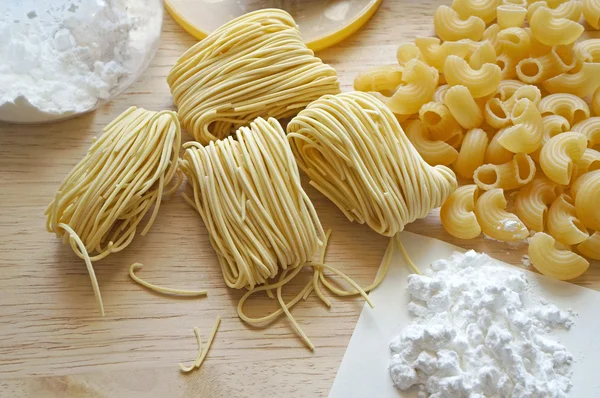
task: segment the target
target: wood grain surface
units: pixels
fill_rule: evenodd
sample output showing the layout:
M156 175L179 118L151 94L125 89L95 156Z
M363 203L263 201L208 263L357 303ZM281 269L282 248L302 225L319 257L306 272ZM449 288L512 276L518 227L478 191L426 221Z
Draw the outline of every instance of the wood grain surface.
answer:
M137 236L128 249L94 264L107 311L104 319L98 316L85 264L45 228L44 210L64 176L84 155L94 136L99 135L103 126L132 104L152 110L174 109L165 77L179 55L196 41L165 15L162 40L156 57L142 77L119 98L95 112L65 122L38 126L0 126L0 397L172 397L327 396L363 304L359 298L339 299L333 296L330 310L313 296L293 309L294 316L314 343L315 352L307 350L284 317L266 329L250 328L237 318L236 305L243 292L227 288L200 217L177 195L163 205L153 228L146 237ZM335 47L318 54L338 70L344 90L350 90L355 74L370 66L394 62L397 45L418 35L432 35L432 13L439 2L425 1L415 2L386 0L372 20L359 32ZM313 189L307 188L325 227L334 229L327 261L365 285L375 276L388 240L363 225L350 224L338 209ZM481 239L461 242L442 231L436 211L427 218L411 224L407 230L485 252L503 261L518 265L527 248ZM199 299L175 299L153 294L128 279L127 265L137 261L146 265L139 275L152 283L189 289L206 288L210 296ZM190 363L196 356L196 344L192 328L198 326L206 340L218 313L224 318L206 363L200 370L188 375L179 374L178 362ZM576 283L600 290L600 272L597 261ZM264 313L276 307L272 300L255 298L250 303L252 314Z

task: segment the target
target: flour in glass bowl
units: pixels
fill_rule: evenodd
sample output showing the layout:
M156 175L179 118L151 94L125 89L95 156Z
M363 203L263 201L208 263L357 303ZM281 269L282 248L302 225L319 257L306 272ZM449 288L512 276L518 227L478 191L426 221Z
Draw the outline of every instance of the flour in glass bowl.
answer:
M116 95L135 79L147 65L154 52L159 38L162 21L162 6L160 0L14 0L3 6L0 14L0 121L21 123L44 122L62 119L92 110L100 103Z
M522 271L498 265L487 255L470 251L464 254L456 253L449 259L436 261L424 275L409 275L408 288L411 298L408 308L415 318L390 344L392 354L389 370L395 386L403 391L416 387L420 398L492 397L553 398L566 397L571 387L570 369L573 358L567 349L552 337L552 331L557 328L569 329L573 325L572 314L536 297L528 291L527 279Z

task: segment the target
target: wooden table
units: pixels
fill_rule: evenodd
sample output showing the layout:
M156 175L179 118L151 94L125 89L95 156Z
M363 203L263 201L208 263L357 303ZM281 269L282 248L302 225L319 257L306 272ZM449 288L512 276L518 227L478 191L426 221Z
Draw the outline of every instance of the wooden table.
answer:
M226 287L201 218L177 195L163 205L153 228L146 237L137 236L130 248L95 264L107 314L99 318L85 264L45 228L44 210L62 179L86 152L94 135L99 135L103 126L131 104L153 110L174 109L165 78L178 56L196 41L166 16L161 46L151 66L125 94L92 114L56 124L37 126L0 126L0 350L0 397L79 397L189 396L193 397L244 396L327 396L364 301L333 298L333 308L327 309L313 296L293 309L293 314L316 346L314 353L305 348L284 317L266 329L252 329L237 319L236 304L242 293ZM354 75L370 66L394 62L397 45L418 35L432 35L432 14L437 1L405 2L387 0L369 23L361 31L335 47L318 54L337 69L345 90L351 89ZM388 241L363 225L349 224L340 211L313 189L307 188L325 227L334 229L327 261L365 285L373 279ZM501 260L520 265L525 248L487 240L458 241L442 231L436 211L427 218L411 224L408 230L488 253ZM171 286L208 289L209 297L201 299L174 299L154 294L131 282L126 267L136 260L147 265L139 275L155 283ZM199 326L205 340L218 314L224 319L205 366L190 375L180 375L177 362L191 363L197 352L192 327ZM600 290L600 271L596 262L576 283ZM276 307L270 299L254 299L252 313L263 313Z

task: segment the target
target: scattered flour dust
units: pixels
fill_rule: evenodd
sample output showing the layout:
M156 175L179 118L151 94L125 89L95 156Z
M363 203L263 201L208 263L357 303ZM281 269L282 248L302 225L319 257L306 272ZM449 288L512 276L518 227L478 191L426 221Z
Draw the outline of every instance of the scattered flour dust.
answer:
M455 252L449 260L441 259L434 262L424 275L409 275L407 288L412 297L408 308L415 320L390 342L392 356L389 367L390 374L396 387L402 390L417 388L419 398L535 397L539 398L566 397L571 387L570 368L573 358L564 346L552 338L551 332L557 328L569 329L573 325L572 314L530 294L525 274L517 269L512 269L495 264L489 256L471 251L463 254Z
M40 122L60 119L90 110L101 100L107 99L122 79L129 75L133 57L144 58L139 54L132 54L143 38L138 36L141 31L161 30L151 18L144 19L144 29L138 29L143 24L138 19L140 9L150 8L148 1L136 0L10 0L0 8L0 109L0 120L12 122ZM150 15L146 9L144 15Z

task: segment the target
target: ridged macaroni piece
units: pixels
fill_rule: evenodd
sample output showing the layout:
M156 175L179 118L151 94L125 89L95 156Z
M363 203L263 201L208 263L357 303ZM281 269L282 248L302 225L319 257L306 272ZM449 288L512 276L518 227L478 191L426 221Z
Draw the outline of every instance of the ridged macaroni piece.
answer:
M542 96L541 91L536 86L532 85L525 85L518 88L511 97L507 99L504 103L505 106L508 110L512 111L519 100L526 99L533 103L533 104L537 106L541 100Z
M509 151L501 145L498 141L499 137L501 137L505 129L500 129L491 139L486 150L485 157L485 163L500 165L505 163L510 162L514 155L515 154Z
M510 111L506 107L504 103L498 98L493 97L489 99L486 103L484 111L484 117L487 124L494 128L499 129L508 126L511 122L510 116Z
M512 58L507 54L501 53L497 55L496 64L501 70L501 79L508 80L513 79L517 77L516 68L518 60Z
M525 31L529 34L531 43L530 52L529 57L539 57L546 54L552 50L553 46L549 46L542 43L534 37L531 31L531 27L525 27Z
M422 61L424 60L421 52L414 43L406 42L399 45L397 49L396 56L399 66L403 66L409 61L413 59L418 59Z
M497 65L488 63L483 65L480 69L476 70L471 67L463 58L451 55L446 58L444 69L444 75L447 81L450 86L462 85L466 87L474 98L480 98L494 93L501 81L501 70Z
M483 122L483 115L479 107L475 101L471 93L467 87L461 85L457 85L451 87L446 93L444 100L445 104L454 118L463 128L468 129L479 127Z
M583 222L586 227L596 231L600 231L600 207L599 203L600 193L600 170L595 170L587 173L578 178L578 181L582 180L574 196L574 201L577 217Z
M516 74L520 80L528 84L539 84L548 79L571 70L577 65L577 60L571 47L559 45L552 47L551 51L539 57L531 57L523 59L516 65Z
M354 89L359 91L370 92L378 92L387 95L391 95L402 82L402 74L403 68L396 65L387 65L383 66L379 66L358 74L354 81Z
M588 143L588 148L593 148L598 147L600 150L600 117L595 116L581 121L576 124L572 127L572 131L581 133L587 137Z
M196 142L186 142L184 156L180 166L193 190L193 196L189 201L201 216L209 232L211 243L217 254L225 282L230 287L235 289L250 288L266 283L281 271L300 267L309 261L317 251L324 240L325 234L313 205L300 184L300 176L284 132L275 118L266 119L258 118L247 127L241 127L236 133L236 139L232 136L203 146Z
M435 102L433 101L423 105L419 111L419 119L426 125L430 135L433 140L447 141L452 139L454 136L462 134L462 128L454 118L446 105L440 102Z
M550 93L569 93L580 97L584 97L593 93L600 85L600 63L583 63L579 69L575 72L566 72L547 80L543 82L543 87Z
M551 205L548 213L547 226L549 234L561 243L569 246L578 244L586 240L590 236L586 228L582 222L577 218L575 209L572 198L566 194L561 194Z
M433 102L434 101L438 103L444 103L445 95L449 89L451 87L447 84L442 84L444 85L439 85L434 92L433 98Z
M577 246L578 251L585 256L596 260L600 260L600 232L595 232L586 240Z
M437 69L441 73L443 73L445 59L450 55L455 55L465 59L469 54L471 45L466 40L454 41L446 41L441 43L439 38L433 37L427 37L417 36L414 44L419 50L422 55L423 60L429 65Z
M499 85L494 95L495 98L499 98L503 102L507 100L514 95L514 94L518 89L526 84L518 80L514 79L510 79L506 80L502 80Z
M444 141L436 140L430 140L428 130L425 124L419 120L410 120L403 126L407 137L425 161L432 166L437 165L443 165L447 166L454 163L458 156L458 151Z
M590 109L586 102L582 99L572 94L562 93L558 93L545 96L538 105L538 108L542 116L553 115L559 115L567 119L570 125L574 125L579 122L590 117Z
M76 255L84 260L90 277L100 314L105 315L102 300L92 263L124 249L130 245L144 217L152 210L151 214L140 235L146 235L156 219L163 197L179 187L180 179L173 189L166 188L176 175L181 141L181 130L177 115L170 111L155 112L131 106L106 126L103 133L91 146L86 155L73 169L61 184L46 211L48 232L53 232L74 250Z
M424 62L417 59L409 60L403 69L402 82L391 97L387 97L377 93L373 93L377 98L383 102L397 115L410 115L418 112L422 105L430 101L438 84L439 75L436 69L429 66Z
M579 61L584 62L591 62L596 63L600 62L600 39L588 39L577 42L573 48L574 55Z
M576 22L566 18L558 18L553 15L552 10L544 7L539 7L533 14L529 20L532 35L537 40L543 44L551 46L572 44L580 37L584 30L583 26Z
M405 225L428 214L433 208L440 207L456 188L457 184L455 174L445 166L430 166L422 158L403 132L395 117L384 104L368 94L357 92L350 92L333 96L327 95L312 103L288 124L288 138L299 166L309 177L312 185L337 205L349 220L367 224L375 231L386 236L392 236L403 229Z
M465 135L457 158L453 168L457 175L465 179L472 179L475 171L479 167L484 164L484 159L489 139L486 132L481 129L476 128L468 131Z
M497 39L501 48L501 52L506 54L516 61L524 58L528 56L531 48L531 40L526 30L519 27L512 27L501 30L497 35Z
M576 278L584 273L589 268L589 262L582 257L569 250L558 249L554 238L543 232L537 232L529 241L528 253L530 260L533 265L540 273L553 278L561 280L570 280Z
M557 115L550 115L542 117L543 131L542 145L535 151L530 154L531 158L539 164L539 156L544 145L553 137L559 134L570 131L570 126L568 120L561 116Z
M501 0L453 0L452 5L452 9L458 13L460 17L465 19L472 15L480 18L487 24L491 23L496 17L496 7L501 4Z
M511 118L513 126L506 128L498 139L498 142L508 150L514 153L532 153L540 147L543 137L543 127L542 118L535 104L528 99L524 98L517 101L511 112Z
M585 19L590 26L597 30L600 29L600 0L582 0L583 6L583 14Z
M487 24L480 18L475 16L469 16L462 19L456 11L449 7L442 5L437 8L434 15L434 26L437 36L444 41L456 41L462 39L469 39L479 41L482 37Z
M223 138L231 134L240 126L246 125L259 116L281 118L292 116L311 102L325 94L340 93L339 82L335 70L315 56L305 45L293 18L284 11L276 9L264 9L243 15L223 25L185 52L171 69L167 79L182 125L201 143L205 145L211 141Z
M482 37L481 41L488 41L492 43L497 53L501 52L501 48L497 40L497 36L500 31L502 30L500 26L496 23L489 25L485 30Z
M574 162L574 168L573 175L572 179L576 179L580 176L592 171L600 169L600 152L596 150L590 148L586 148L582 157L578 160Z
M592 96L592 101L591 105L592 111L595 116L600 116L600 86L594 93Z
M516 215L506 211L507 202L502 189L498 188L494 188L480 195L475 204L475 213L480 226L483 233L492 238L501 241L513 241L525 239L529 236L529 232L527 228L523 223Z
M488 190L496 188L500 188L504 190L513 190L521 187L532 181L536 173L536 166L532 159L527 155L523 153L516 153L509 162L500 165L490 164L485 164L477 168L474 173L473 178L480 189L484 190Z
M563 191L563 188L546 177L542 173L538 173L538 175L528 184L523 187L516 193L514 206L516 214L529 229L540 232L544 231L549 207Z
M502 29L516 27L520 28L524 23L527 13L527 9L521 6L517 5L509 4L511 5L501 5L497 7L497 22Z
M578 22L581 17L582 11L582 4L580 1L570 0L557 5L553 8L548 6L550 5L545 1L536 1L530 4L527 10L527 18L530 19L535 11L539 8L543 7L550 9L552 15L556 18L564 18L569 19L573 21Z
M464 185L458 188L446 201L440 209L440 220L445 230L451 235L461 239L473 239L481 234L481 229L474 211L476 202L478 197L478 189L476 185Z
M549 179L557 183L563 185L567 185L571 182L574 166L574 162L578 160L582 157L587 145L586 137L582 134L574 132L565 132L550 139L543 147L539 157L539 161L541 168Z

